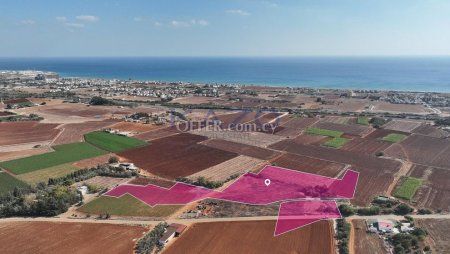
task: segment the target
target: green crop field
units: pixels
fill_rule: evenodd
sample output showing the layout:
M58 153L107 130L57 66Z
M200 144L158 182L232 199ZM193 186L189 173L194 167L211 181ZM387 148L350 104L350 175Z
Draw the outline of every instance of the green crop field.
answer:
M96 146L102 149L112 152L120 152L148 144L144 141L133 138L98 131L99 132L95 132L89 133L85 135L85 140L91 144Z
M417 190L422 184L422 180L412 177L407 177L396 190L393 196L404 199L409 200L414 196Z
M340 148L346 144L349 140L350 139L344 138L336 137L322 144L324 146L334 148Z
M41 182L47 183L49 178L57 178L62 177L68 175L73 172L74 172L80 169L70 164L63 164L56 166L52 167L31 172L19 175L18 176L19 179L23 181L32 185L35 185Z
M169 216L182 207L178 205L160 205L153 207L151 207L130 195L127 194L119 198L102 196L86 204L78 209L78 211L89 214L105 214L107 213L111 215L122 216L151 217L156 217L160 218Z
M406 135L402 134L392 133L382 138L382 140L390 142L395 143L399 142L405 139L406 137Z
M64 164L98 156L103 155L108 153L100 149L87 143L76 143L61 145L53 147L54 152L28 157L0 163L0 167L5 168L18 175L23 174Z
M358 117L357 120L357 124L364 125L369 125L369 118L364 116L360 117Z
M10 191L14 190L15 187L26 187L27 185L23 182L19 180L5 172L0 171L0 195L7 193Z
M332 137L337 138L335 137L340 137L344 134L343 132L330 130L318 128L307 128L306 131L307 134L318 135Z

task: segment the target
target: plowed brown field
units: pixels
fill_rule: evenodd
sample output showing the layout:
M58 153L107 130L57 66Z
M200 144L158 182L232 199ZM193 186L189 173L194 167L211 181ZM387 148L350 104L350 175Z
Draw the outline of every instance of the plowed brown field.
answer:
M32 121L28 121L26 122L10 122L0 123L0 146L9 145L31 143L38 142L47 141L51 140L56 137L60 130L54 129L59 125L53 124L42 124L38 122Z
M330 254L335 253L332 224L326 221L321 221L276 237L273 236L274 228L277 221L254 221L250 222L233 222L203 223L195 224L188 229L185 233L164 251L164 254L205 253L223 254L234 253L242 253L253 254L270 253L289 254L293 253L300 254Z
M282 153L268 149L238 143L229 141L214 139L205 141L201 144L211 147L234 153L264 160L269 160L280 155Z
M82 123L66 124L61 126L60 128L62 132L53 143L55 145L71 143L79 142L83 141L85 134L98 130L105 128L117 122L117 120L105 120L103 121L95 121Z
M30 253L49 254L72 253L87 254L108 253L127 254L132 253L135 244L135 240L140 238L148 229L137 226L128 226L104 224L70 223L34 222L10 222L6 223L0 223L0 246L2 246L1 253L15 254Z
M273 163L277 166L299 171L317 174L330 177L335 177L343 170L345 166L344 164L327 161L309 157L298 155L288 153L281 156L274 160Z
M129 161L134 163L140 168L158 176L172 180L178 177L185 177L238 156L237 154L198 144L197 143L207 139L204 137L185 133L152 141L150 145L126 151L118 154L121 157L125 158Z

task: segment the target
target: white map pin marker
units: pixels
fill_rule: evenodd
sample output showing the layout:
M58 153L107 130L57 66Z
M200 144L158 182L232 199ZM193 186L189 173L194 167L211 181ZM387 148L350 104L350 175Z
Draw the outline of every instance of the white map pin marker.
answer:
M269 186L271 182L270 179L266 179L264 182L266 186Z

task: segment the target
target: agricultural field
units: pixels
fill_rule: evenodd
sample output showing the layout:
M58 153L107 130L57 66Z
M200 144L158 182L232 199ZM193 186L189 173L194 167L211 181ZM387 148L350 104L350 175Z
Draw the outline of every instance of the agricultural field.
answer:
M210 147L238 154L263 160L269 160L276 157L282 153L275 151L259 147L247 145L239 143L228 141L216 139L211 139L202 142L201 144Z
M273 238L273 230L277 221L250 221L248 222L230 222L200 223L194 224L164 251L165 254L180 253L200 253L207 249L209 253L221 254L230 253L274 253L323 254L335 253L335 248L333 230L330 222L322 221L284 234Z
M356 153L359 153L371 155L375 155L383 151L393 144L392 143L378 139L369 138L370 135L363 138L354 138L343 146L341 149L344 150Z
M355 123L355 119L354 117L350 117L334 116L326 116L320 121L327 122L341 124L350 124Z
M106 120L102 121L92 121L81 123L77 123L65 124L59 127L61 131L60 135L54 140L53 144L57 145L61 144L65 144L78 142L82 142L84 139L84 135L88 133L106 128L113 124L117 122L117 120Z
M89 133L85 135L85 140L89 143L104 150L112 152L120 152L138 147L143 146L147 144L146 142L141 140L124 136L112 134L106 132L98 131L96 132Z
M160 126L152 124L148 124L129 122L120 122L110 126L110 128L121 131L136 133L141 133L160 129L164 127L165 126Z
M0 246L2 246L2 252L10 254L35 253L57 254L64 253L94 254L103 253L107 250L114 250L114 253L132 253L136 240L140 238L149 229L139 226L131 226L107 224L69 223L41 222L2 222L0 225Z
M406 177L397 188L394 193L395 197L404 199L409 200L414 196L417 190L422 184L422 180L412 177Z
M285 118L290 119L285 123L281 123L281 127L277 128L282 130L277 131L276 135L279 135L285 137L294 137L302 133L303 130L311 126L316 123L319 120L315 118Z
M271 162L276 166L290 169L305 172L331 177L336 177L345 167L345 165L340 163L336 163L328 161L294 154L286 153Z
M303 134L291 139L294 142L301 144L316 145L320 145L332 139L332 138L324 136L318 135Z
M103 176L96 176L87 180L74 184L78 186L86 184L87 185L92 185L101 188L111 189L115 187L128 181L130 179L126 178L109 177Z
M151 141L151 140L163 138L175 135L180 133L174 128L172 127L168 127L164 128L147 132L136 135L133 137L135 138L146 141Z
M59 131L56 124L44 124L34 121L25 121L21 122L8 122L0 123L0 146L12 145L30 143L44 142L48 142L53 139L58 135Z
M404 140L400 143L393 144L392 146L385 150L385 154L392 157L408 160L414 163L436 167L450 168L450 140L446 139L439 139L426 136L419 135L413 134Z
M126 151L118 154L120 156L133 163L140 168L152 174L171 180L181 177L185 177L238 156L237 154L202 145L196 143L206 140L205 137L184 133L177 135L155 140L150 145Z
M450 219L417 219L415 221L418 226L426 230L428 234L428 239L426 241L428 244L429 242L434 254L435 253L450 254Z
M202 214L206 215L209 218L218 218L241 217L268 216L277 216L279 212L280 207L280 203L275 203L268 205L253 205L233 202L213 199L206 199L198 202L199 207L202 207ZM183 215L179 216L183 218Z
M349 139L345 138L334 138L322 144L323 146L338 149L340 148L350 141Z
M114 154L106 154L100 156L86 159L75 162L72 165L79 168L90 168L94 167L108 163L109 159L112 157L114 157Z
M248 145L260 147L266 147L277 142L285 138L280 136L276 135L269 134L261 132L251 132L229 131L220 132L209 130L203 129L201 130L196 130L191 132L191 133L207 137L211 139L219 139Z
M394 180L394 176L398 171L400 169L401 163L396 161L376 157L372 155L360 154L356 154L352 152L342 150L325 148L320 146L298 144L291 140L284 140L269 147L270 148L291 153L293 154L311 157L339 163L352 165L352 168L360 173L358 184L355 197L352 202L357 205L367 205L372 201L374 196L386 193L390 185Z
M355 246L354 247L354 253L357 254L388 254L388 253L384 245L383 240L377 235L379 234L368 233L366 224L365 220L352 220L351 222L352 226L352 230L354 230L354 238L355 236L354 242Z
M130 195L127 194L119 198L102 196L88 203L77 209L77 211L88 214L108 214L116 216L142 217L163 218L169 216L175 212L183 206L175 205L160 205L153 207L151 207Z
M49 178L56 178L65 176L69 174L78 170L80 169L70 164L61 164L63 165L59 165L39 170L33 171L31 172L18 175L17 177L28 184L35 185L41 182L47 183Z
M2 171L0 171L0 195L7 193L14 190L14 188L19 187L19 188L28 186L25 183L19 180L7 173Z
M412 133L417 134L423 135L436 138L445 138L449 136L449 134L445 131L437 128L437 127L427 124L423 124L413 130Z
M332 131L344 133L349 135L362 137L367 135L373 131L374 129L368 126L362 125L352 124L354 125L346 124L342 124L327 122L321 121L317 123L316 123L313 127L321 129L332 130ZM335 137L337 136L332 136Z
M42 169L48 168L67 163L73 162L92 157L100 156L101 155L106 154L106 152L95 147L87 143L74 143L72 144L60 145L52 147L55 151L53 152L24 158L0 163L0 167L6 168L15 174L23 174L31 172Z
M387 141L392 143L396 143L400 142L406 138L407 136L403 134L392 133L382 138L382 140Z
M357 119L357 124L364 125L369 125L369 117L363 116L359 117Z
M12 160L20 158L28 157L34 155L42 154L51 152L52 150L48 147L44 146L46 147L34 148L25 148L21 150L0 152L0 161L5 161Z
M415 202L417 207L422 208L428 208L436 211L440 210L445 211L450 211L450 170L444 169L436 168L418 165L414 165L410 172L410 176L421 179L423 183L418 189L415 194L412 200Z
M397 131L405 132L410 133L415 129L421 125L421 122L417 121L399 120L392 120L383 126L384 129L387 129Z
M261 167L264 163L264 161L254 158L246 156L241 155L234 158L191 175L188 178L195 180L200 177L203 177L210 181L221 182L225 181L231 176L238 174L240 175L247 171L253 171L253 170Z
M307 128L305 132L308 134L313 135L317 135L331 137L333 138L340 137L344 134L344 132L331 130L319 128L313 127L309 128Z
M164 179L153 177L152 178L148 177L136 177L138 178L134 178L128 182L128 184L141 185L145 186L150 184L155 185L166 188L168 188L172 187L175 183L174 181L169 181Z

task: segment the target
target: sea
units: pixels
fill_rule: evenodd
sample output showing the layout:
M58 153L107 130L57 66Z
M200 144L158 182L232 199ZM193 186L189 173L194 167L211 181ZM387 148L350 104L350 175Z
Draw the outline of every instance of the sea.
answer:
M58 72L62 77L75 77L134 80L145 80L175 82L182 81L186 82L257 85L262 85L284 87L302 87L365 90L386 90L428 92L450 92L450 57L101 57L87 57L83 58L0 58L0 70L37 70Z

